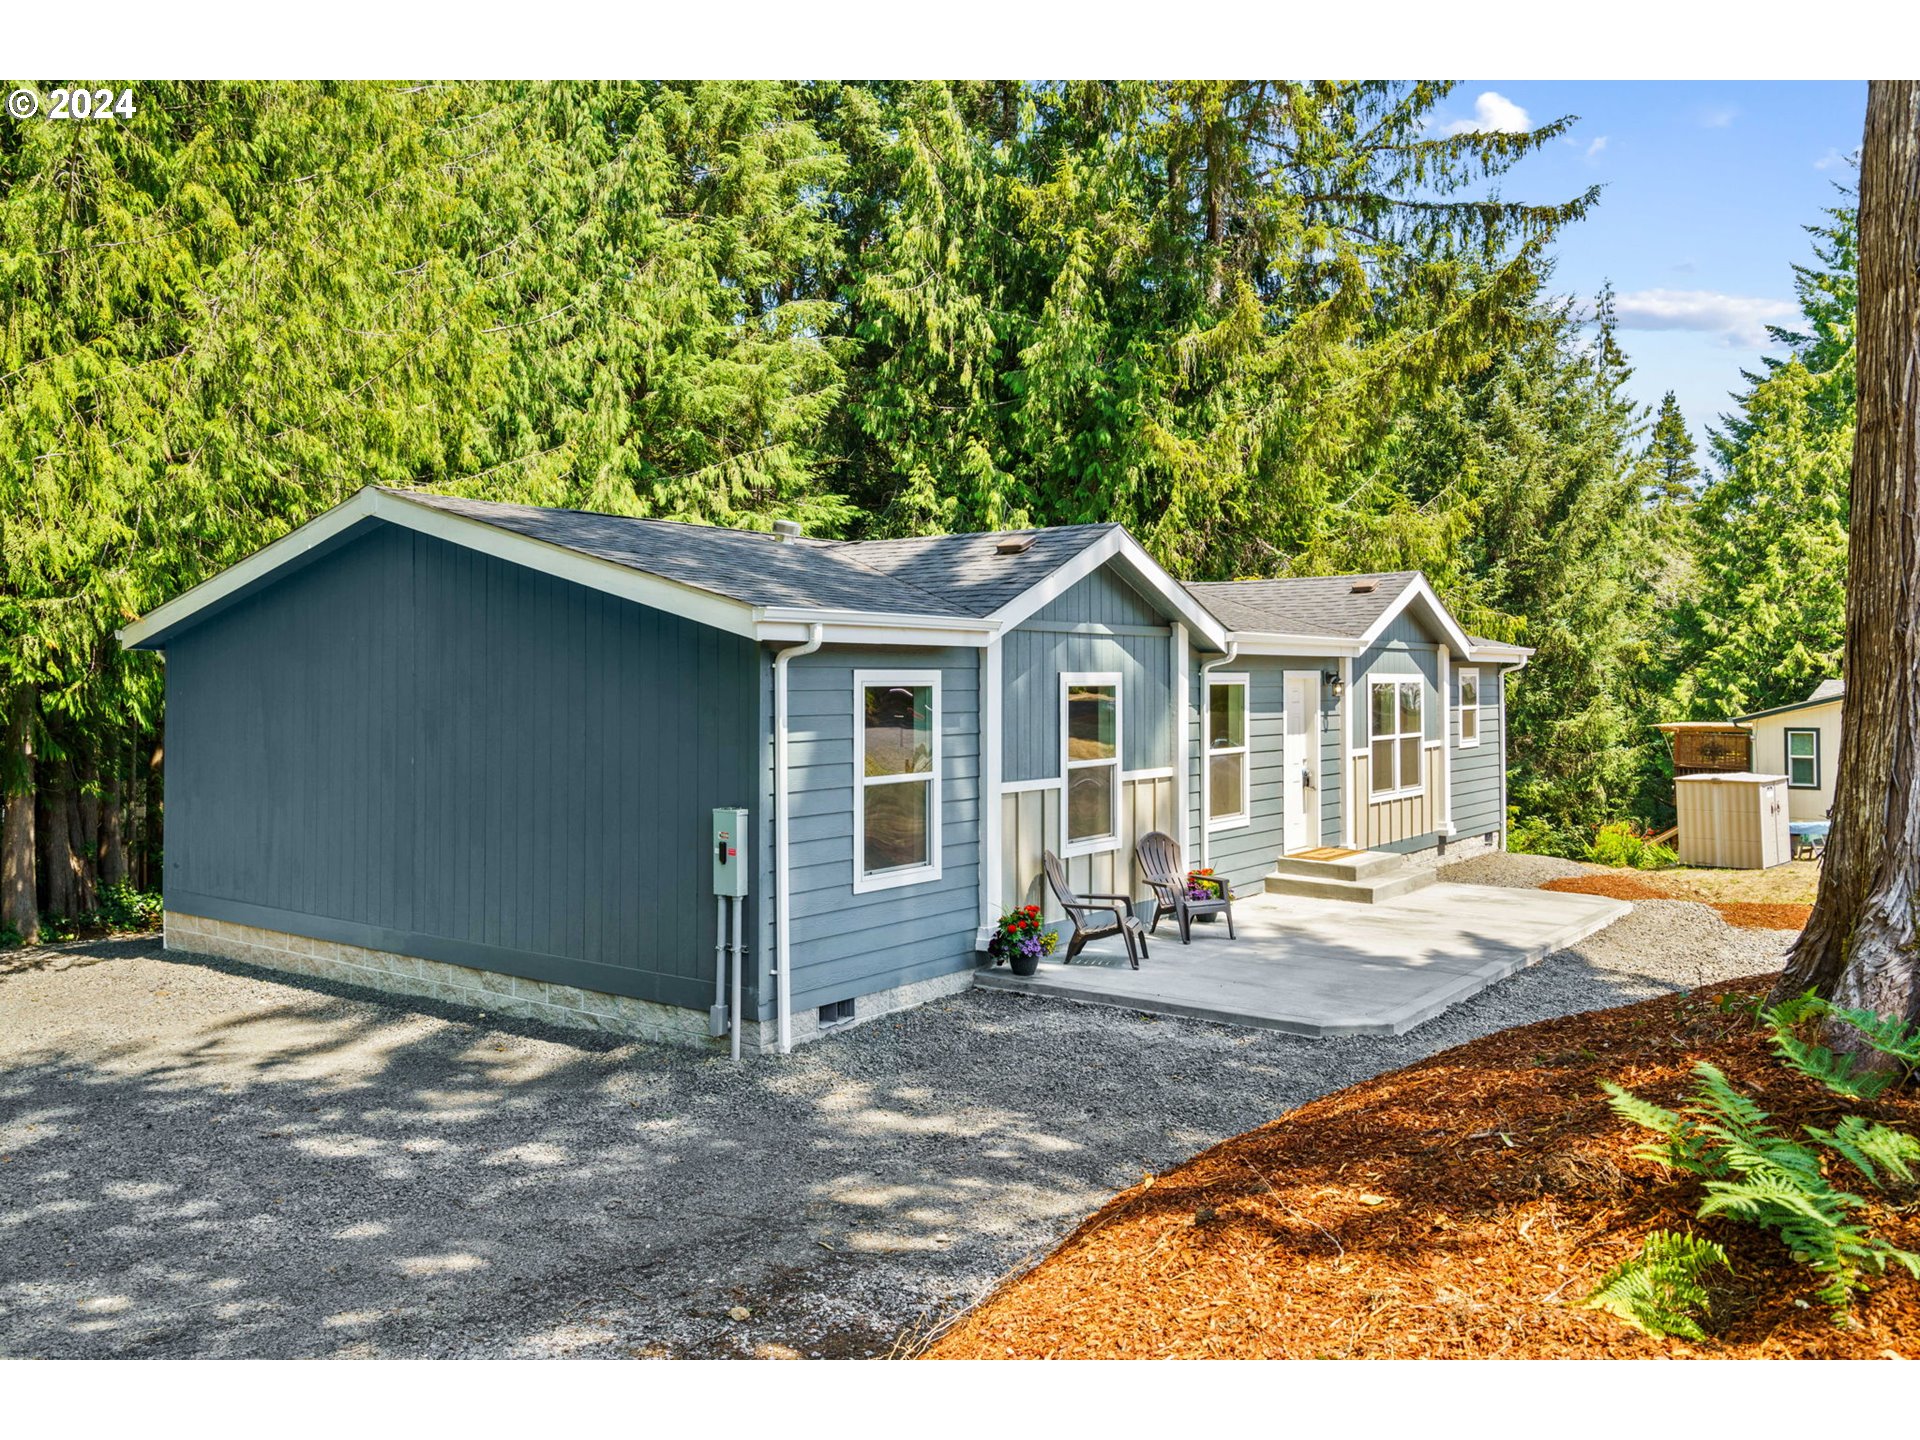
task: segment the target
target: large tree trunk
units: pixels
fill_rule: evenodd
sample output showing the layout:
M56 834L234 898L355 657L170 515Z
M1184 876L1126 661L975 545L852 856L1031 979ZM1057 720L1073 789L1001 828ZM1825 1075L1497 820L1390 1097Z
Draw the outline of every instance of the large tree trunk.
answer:
M98 828L98 878L102 886L124 884L129 876L126 816L126 796L127 743L122 736L101 778L100 818Z
M1775 992L1784 997L1810 988L1842 1005L1920 1020L1920 946L1915 908L1920 904L1920 411L1920 81L1887 81L1870 85L1861 164L1859 213L1858 420L1853 462L1846 648L1846 697L1830 839L1814 910ZM1850 1031L1829 1041L1845 1046Z
M40 859L43 889L43 914L73 920L92 908L84 857L76 842L80 834L79 805L71 766L67 758L42 759L39 770L41 853Z
M9 928L30 942L38 933L37 876L33 736L37 697L33 686L18 685L7 697L4 755L0 754L0 845L0 926Z

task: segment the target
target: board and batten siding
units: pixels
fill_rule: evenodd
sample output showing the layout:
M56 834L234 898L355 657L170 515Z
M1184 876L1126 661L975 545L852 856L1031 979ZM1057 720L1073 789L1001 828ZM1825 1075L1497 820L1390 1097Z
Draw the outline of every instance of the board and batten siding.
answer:
M1084 578L1003 637L1002 774L1007 783L1056 778L1061 774L1060 674L1082 672L1118 672L1122 677L1122 768L1129 771L1173 766L1172 637L1168 620L1123 580L1102 568Z
M1348 790L1354 806L1352 844L1359 848L1402 850L1429 848L1438 838L1446 813L1445 786L1440 756L1450 708L1441 695L1439 642L1413 617L1403 612L1390 623L1378 641L1353 663L1349 708ZM1424 787L1419 795L1384 801L1372 800L1369 754L1371 679L1417 677L1424 681L1422 769Z
M715 934L707 831L712 807L753 804L756 708L753 642L400 528L382 526L172 639L167 646L168 711L166 901L169 910L702 1010L711 1000Z
M1118 843L1115 849L1063 858L1069 884L1079 893L1123 894L1142 902L1151 895L1134 857L1137 838L1156 829L1172 835L1177 825L1174 776L1122 780ZM1060 792L1057 786L1008 791L1002 795L1002 833L1001 892L1008 907L1038 903L1046 920L1059 921L1064 915L1043 876L1042 851L1062 852Z
M831 646L789 662L788 681L792 1005L797 1011L973 968L979 920L980 767L979 650L968 648L887 648ZM856 894L853 883L856 856L853 809L855 709L854 673L860 670L937 671L940 676L941 875L919 883ZM763 889L767 941L760 969L772 955L772 880ZM771 732L771 650L764 665L769 736ZM771 838L762 846L764 875L773 876ZM765 749L765 790L771 796L771 743ZM767 985L760 1017L770 1019L772 987Z

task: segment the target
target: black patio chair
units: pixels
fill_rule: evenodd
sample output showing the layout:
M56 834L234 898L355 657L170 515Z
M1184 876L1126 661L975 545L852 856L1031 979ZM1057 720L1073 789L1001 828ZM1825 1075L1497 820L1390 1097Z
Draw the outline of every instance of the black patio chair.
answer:
M1188 873L1183 864L1178 843L1170 835L1155 831L1142 836L1136 844L1136 857L1145 878L1155 896L1155 907L1150 933L1157 933L1157 926L1163 916L1170 913L1177 919L1183 944L1190 944L1192 920L1199 915L1224 914L1230 939L1235 937L1229 888L1223 877L1215 880L1220 893L1210 899L1192 899L1188 893Z
M1090 941L1118 934L1123 936L1131 968L1138 970L1140 959L1147 955L1146 930L1132 910L1132 902L1127 896L1099 894L1078 895L1069 885L1062 861L1051 850L1043 852L1043 867L1048 881L1063 909L1075 923L1075 932L1067 947L1064 963L1071 963L1080 950ZM1114 916L1111 923L1093 924L1088 916L1108 914Z

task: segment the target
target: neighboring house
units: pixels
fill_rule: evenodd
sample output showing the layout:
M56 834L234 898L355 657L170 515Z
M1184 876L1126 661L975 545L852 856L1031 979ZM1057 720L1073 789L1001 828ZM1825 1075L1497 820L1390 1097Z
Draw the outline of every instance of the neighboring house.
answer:
M1181 838L1190 861L1256 886L1279 854L1332 846L1460 855L1504 844L1504 680L1531 652L1465 635L1417 573L1181 586L1117 524L854 543L614 517L369 489L123 630L123 644L167 652L167 944L404 991L667 1039L705 1037L718 966L710 812L728 805L749 810L745 1027L750 1045L766 1049L963 988L1002 909L1041 902L1040 853L1059 852L1079 888L1145 897L1131 858L1135 837L1155 827Z
M1834 798L1834 782L1840 742L1844 682L1838 678L1822 681L1804 700L1736 716L1734 722L1751 733L1751 766L1755 771L1787 775L1789 819L1798 823L1826 820Z

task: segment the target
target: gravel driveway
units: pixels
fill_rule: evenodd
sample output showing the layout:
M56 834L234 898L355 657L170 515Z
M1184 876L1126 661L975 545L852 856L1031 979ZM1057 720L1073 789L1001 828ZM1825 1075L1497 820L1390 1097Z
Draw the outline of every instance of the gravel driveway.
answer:
M885 1355L1054 1242L1113 1191L1320 1094L1511 1025L1776 968L1789 935L1730 929L1703 905L1660 901L1399 1039L1308 1040L980 991L864 1026L780 1060L745 1065L421 1004L400 1008L363 992L166 955L148 940L0 955L0 1356ZM1530 885L1580 867L1505 855L1450 867L1447 880Z

